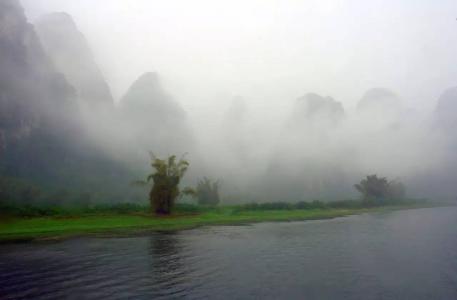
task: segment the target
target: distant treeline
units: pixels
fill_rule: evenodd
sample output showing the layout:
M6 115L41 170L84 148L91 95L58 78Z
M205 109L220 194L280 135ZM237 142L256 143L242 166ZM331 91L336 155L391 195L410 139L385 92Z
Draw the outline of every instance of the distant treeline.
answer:
M213 206L181 203L177 203L175 207L175 213L180 214L189 214L213 211L217 212L222 211L230 213L239 213L245 211L261 211L284 210L301 210L324 209L360 209L374 207L380 207L390 205L401 205L424 204L427 200L415 199L403 199L401 200L389 201L381 203L368 202L363 200L346 200L326 202L316 200L310 202L302 201L294 203L282 202L252 203L229 206ZM34 205L28 204L24 205L9 203L10 204L0 203L0 212L4 215L22 217L69 216L95 215L106 214L150 214L151 210L150 206L146 204L126 203L109 204L81 205L67 206L43 204L44 205Z
M99 203L107 203L108 198L110 203L120 203L124 202L139 203L147 203L142 192L131 189L130 194L120 193L116 190L106 190L95 192L89 190L85 191L80 189L72 189L66 188L58 189L35 184L27 180L18 178L4 176L0 176L0 206L10 205L33 206L45 206L49 207L54 206L71 206L76 205L82 207L87 207ZM125 183L125 190L130 186Z
M8 177L0 177L0 214L31 217L36 216L77 215L108 213L144 213L169 214L173 212L199 212L218 209L217 206L220 202L219 189L219 182L206 178L199 180L195 188L189 187L180 190L179 185L189 166L189 162L182 157L179 159L174 155L162 160L151 153L151 165L153 172L147 176L145 180L138 180L131 183L150 189L149 196L149 205L146 204L145 194L146 190L140 191L130 197L125 197L111 190L97 194L81 191L43 189L24 180ZM346 200L327 202L316 200L310 202L302 201L293 203L280 201L264 203L252 203L241 205L220 207L225 210L229 207L232 212L260 210L326 209L339 208L355 209L360 208L404 204L410 204L413 200L406 199L406 187L399 181L373 175L369 175L353 186L362 194L360 200ZM189 195L194 198L198 204L180 204L176 202L184 195Z
M238 211L267 210L284 210L307 209L341 209L345 208L352 209L363 208L378 207L390 205L396 205L420 203L424 203L427 201L424 199L399 199L395 200L393 199L388 201L382 202L370 202L363 200L344 200L327 202L316 200L310 202L302 201L294 203L282 202L254 203L250 203L242 205L234 206L234 209Z
M113 204L109 203L104 204L84 205L79 205L77 204L64 206L60 205L43 204L39 205L29 204L5 203L0 202L0 215L23 217L36 217L59 216L65 217L70 216L96 215L107 214L150 214L151 210L150 206L148 204L126 203L117 203ZM216 208L192 204L178 203L175 208L177 213L196 213L211 210Z

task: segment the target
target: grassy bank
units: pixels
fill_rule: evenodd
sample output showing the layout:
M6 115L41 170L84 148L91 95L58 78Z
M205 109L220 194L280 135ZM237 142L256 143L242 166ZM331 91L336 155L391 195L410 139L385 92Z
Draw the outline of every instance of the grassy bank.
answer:
M40 217L22 217L12 216L4 218L0 224L0 242L24 241L65 238L83 235L137 234L152 231L167 231L187 229L207 225L231 225L270 221L292 221L301 220L324 219L377 211L423 207L423 204L415 204L388 206L373 208L319 208L297 209L265 209L237 207L225 207L210 209L201 209L195 212L182 212L169 216L152 216L143 212L123 213L101 213L73 216L67 215Z

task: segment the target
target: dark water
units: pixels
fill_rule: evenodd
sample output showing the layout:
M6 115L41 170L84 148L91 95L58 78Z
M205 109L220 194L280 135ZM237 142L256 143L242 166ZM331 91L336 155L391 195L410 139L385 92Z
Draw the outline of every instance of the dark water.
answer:
M266 223L249 226L215 227L165 234L155 234L144 237L120 238L87 238L47 244L31 244L0 246L0 299L154 299L158 298L223 299L457 299L457 208L434 208L361 215L330 220L283 223Z

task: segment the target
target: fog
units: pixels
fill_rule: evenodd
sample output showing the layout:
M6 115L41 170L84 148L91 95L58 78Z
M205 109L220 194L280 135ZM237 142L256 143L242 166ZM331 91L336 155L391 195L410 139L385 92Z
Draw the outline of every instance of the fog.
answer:
M400 93L410 105L432 108L429 98L436 99L443 90L455 83L456 69L454 65L456 48L455 15L457 4L453 1L442 1L438 4L427 1L277 1L233 1L227 2L201 1L132 1L128 4L122 1L23 0L27 15L32 21L44 13L62 11L69 13L89 41L98 63L109 83L115 98L119 99L139 74L149 71L158 71L186 108L206 107L207 103L223 102L233 95L242 95L254 102L288 102L308 91L333 95L347 105L354 106L366 89L384 85Z
M295 1L161 1L21 0L28 21L34 24L46 52L55 66L76 90L84 120L94 144L108 155L140 173L147 167L147 149L160 155L188 153L192 168L186 182L192 184L198 177L207 176L221 180L224 202L332 199L354 198L357 194L352 185L368 174L376 174L405 182L410 197L456 198L457 136L452 129L457 117L457 92L449 89L457 85L457 2L453 1ZM66 28L55 25L66 21L42 16L54 12L66 12L82 35L67 35ZM92 103L106 103L95 108Z

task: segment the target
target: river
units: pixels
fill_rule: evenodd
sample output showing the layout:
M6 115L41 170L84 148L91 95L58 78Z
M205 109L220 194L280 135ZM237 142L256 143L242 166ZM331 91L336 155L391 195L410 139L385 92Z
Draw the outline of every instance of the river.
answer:
M59 242L0 245L0 299L172 299L176 298L197 299L457 299L457 207L441 207L366 214L326 220L276 223L261 223L252 225L207 227L170 233L155 233L147 236L115 238L79 238Z

